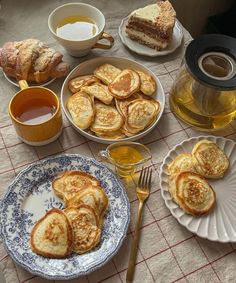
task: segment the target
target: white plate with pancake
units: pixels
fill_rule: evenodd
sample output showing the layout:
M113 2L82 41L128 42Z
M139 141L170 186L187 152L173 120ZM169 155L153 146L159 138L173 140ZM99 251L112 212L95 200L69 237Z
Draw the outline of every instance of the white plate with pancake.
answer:
M87 138L94 141L102 143L109 144L118 141L134 141L139 139L143 137L153 130L157 124L163 112L165 103L165 96L163 88L159 80L154 73L147 68L140 64L132 60L126 58L118 57L99 57L84 62L80 64L72 70L65 80L62 87L61 92L61 102L62 108L66 116L74 128L81 134ZM160 109L154 122L148 127L139 133L134 135L130 137L126 137L117 139L108 139L96 136L85 130L83 130L75 124L66 106L68 100L72 95L71 91L70 91L68 86L70 80L76 77L81 76L88 75L92 74L95 69L100 66L107 63L121 69L132 69L144 72L152 76L155 81L157 88L153 95L151 97L154 99L159 101L160 105Z
M118 250L126 236L130 218L130 204L126 192L121 183L117 178L112 171L94 159L76 154L65 154L48 158L34 163L19 173L15 179L9 186L6 194L1 201L0 214L1 235L7 251L14 261L28 271L39 276L52 280L69 280L89 273L102 266L111 259ZM31 250L30 243L30 236L35 222L45 215L46 211L50 211L53 208L64 209L64 201L54 193L52 187L52 181L63 172L76 170L82 171L91 175L97 179L108 196L109 202L108 210L105 216L102 231L101 239L98 245L90 251L80 255L73 253L61 259L49 258L38 255Z
M231 242L236 242L236 162L236 143L232 140L221 137L209 136L201 136L199 137L195 137L188 139L177 145L167 154L162 164L160 172L160 177L161 193L166 205L177 220L181 224L193 233L198 235L200 237L213 241L224 242L222 243ZM215 192L216 196L216 205L209 213L203 216L196 217L185 213L172 199L168 189L169 185L168 180L167 166L181 153L191 152L194 145L202 139L206 139L215 142L225 153L229 160L230 165L223 178L219 179L207 179Z
M130 39L126 33L125 28L128 22L129 16L125 18L124 18L121 23L119 27L119 35L123 44L129 48L132 51L140 55L144 55L152 57L161 56L163 56L169 54L173 52L181 45L183 37L183 33L182 26L178 20L176 18L175 26L174 26L172 39L169 45L166 49L159 51L151 48L147 46L141 44L134 40Z

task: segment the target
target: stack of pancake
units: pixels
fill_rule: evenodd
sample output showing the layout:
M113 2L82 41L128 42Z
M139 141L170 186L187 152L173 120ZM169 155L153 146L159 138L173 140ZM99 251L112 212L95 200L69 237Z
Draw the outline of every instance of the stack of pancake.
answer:
M30 242L32 250L36 253L43 256L53 258L62 258L68 255L73 251L80 254L90 251L93 248L100 242L104 216L108 207L108 198L104 190L101 188L98 180L92 176L84 172L78 171L67 171L55 179L52 184L53 189L56 194L64 200L66 208L62 210L54 208L47 212L46 215L35 224L31 233L31 237Z
M229 160L223 151L214 142L203 139L193 146L192 153L181 153L168 165L169 183L169 191L173 200L187 213L197 216L208 213L214 206L216 199L214 190L208 182L206 178L213 179L222 178L229 165Z
M123 138L127 136L132 136L143 131L154 123L160 110L160 105L158 101L151 97L155 92L157 87L154 79L149 75L139 70L127 69L122 70L110 64L104 64L94 69L94 74L73 78L69 83L69 88L73 95L67 100L67 107L75 124L82 130L87 130L99 137L110 139L116 139Z

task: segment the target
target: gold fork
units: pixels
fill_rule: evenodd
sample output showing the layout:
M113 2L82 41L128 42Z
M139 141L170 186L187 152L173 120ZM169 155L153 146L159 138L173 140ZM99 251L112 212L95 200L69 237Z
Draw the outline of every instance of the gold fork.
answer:
M138 243L139 243L140 231L140 227L142 219L142 216L143 206L145 202L148 198L150 194L151 182L152 173L152 169L148 168L142 169L144 168L142 168L139 179L138 184L136 191L139 202L138 217L135 228L134 237L133 241L132 241L130 253L129 262L126 278L126 283L131 283L133 280L134 270L137 253Z

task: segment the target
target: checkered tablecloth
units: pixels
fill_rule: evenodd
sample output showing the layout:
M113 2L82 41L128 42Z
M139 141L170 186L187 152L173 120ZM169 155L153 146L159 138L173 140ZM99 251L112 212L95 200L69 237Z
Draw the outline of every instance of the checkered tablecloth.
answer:
M49 1L43 0L37 1L23 0L19 1L9 0L3 0L0 16L0 46L6 41L22 39L32 37L41 39L60 51L64 54L64 60L70 63L72 68L84 60L98 56L121 56L133 59L149 68L157 75L163 86L166 97L166 103L164 113L156 128L140 141L149 147L152 153L153 157L149 164L154 171L151 195L145 206L134 282L141 283L161 282L165 283L172 282L182 283L187 282L236 282L236 261L235 244L221 244L202 239L192 234L178 223L166 207L160 193L159 174L161 162L169 150L184 139L202 134L181 122L171 113L168 103L168 93L178 70L186 47L191 38L188 32L184 29L184 38L182 46L171 55L153 58L139 56L129 51L122 44L118 35L118 27L121 21L129 12L151 2L138 0L134 2L122 0L112 1L87 1L103 11L106 17L106 29L115 39L115 44L111 51L94 51L84 58L73 58L66 54L52 38L49 33L47 26L47 17L51 10L68 1ZM0 198L6 192L9 184L21 170L36 161L51 155L62 153L79 153L96 158L99 150L106 146L88 140L77 133L65 118L62 134L58 140L46 146L38 147L28 146L19 140L10 121L7 111L8 102L18 89L6 81L2 73L0 71ZM131 204L131 222L127 236L117 255L103 267L87 276L69 281L59 281L74 283L92 283L101 282L118 283L125 282L130 245L133 236L134 226L138 209L138 202L135 192L136 175L134 179L123 181ZM41 283L54 282L30 274L13 262L0 243L0 264L7 283ZM236 124L232 123L228 128L215 134L236 140ZM53 82L49 87L59 94L63 79Z

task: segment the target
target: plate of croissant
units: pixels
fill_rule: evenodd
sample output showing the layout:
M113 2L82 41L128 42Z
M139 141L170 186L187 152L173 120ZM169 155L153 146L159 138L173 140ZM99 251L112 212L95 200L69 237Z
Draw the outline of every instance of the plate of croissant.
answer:
M21 80L26 80L30 86L43 86L47 85L56 79L65 76L69 73L69 65L62 61L63 55L59 52L50 47L45 43L37 39L30 39L32 38L20 41L6 42L0 49L0 66L6 79L15 86L19 86L18 81Z

